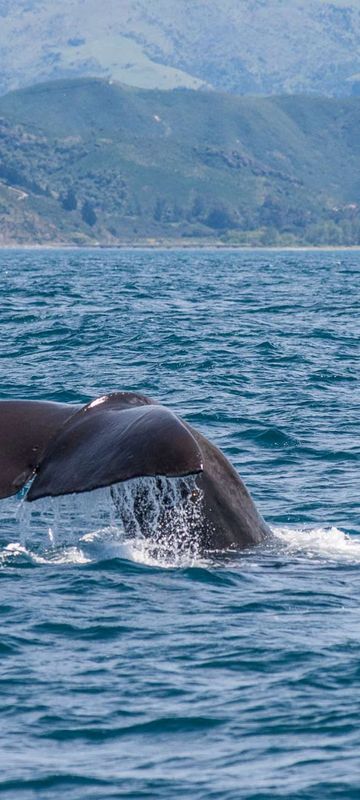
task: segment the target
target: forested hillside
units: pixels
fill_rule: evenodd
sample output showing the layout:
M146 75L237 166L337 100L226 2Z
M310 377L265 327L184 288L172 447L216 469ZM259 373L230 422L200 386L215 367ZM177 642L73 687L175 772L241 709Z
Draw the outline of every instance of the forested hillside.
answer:
M341 99L298 97L240 97L207 91L145 91L98 79L83 79L45 84L8 94L0 99L0 240L2 244L59 242L115 244L119 242L154 241L212 242L255 244L360 244L360 165L360 98Z

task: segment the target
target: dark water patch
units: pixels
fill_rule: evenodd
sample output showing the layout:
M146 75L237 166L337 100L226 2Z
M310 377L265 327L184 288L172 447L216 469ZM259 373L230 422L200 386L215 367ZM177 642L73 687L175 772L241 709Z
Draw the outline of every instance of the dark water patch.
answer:
M33 798L35 792L39 793L49 791L58 790L62 791L76 789L76 790L97 787L104 787L105 792L108 785L108 781L74 774L70 773L61 775L57 774L31 779L0 781L0 790L2 793L7 792L15 792L14 796L19 797L23 796L23 792L30 793Z
M0 640L0 655L2 656L6 656L14 653L18 650L19 646L19 642L14 642L10 640L6 637L5 642L4 640Z
M0 615L7 616L5 615L10 615L15 609L15 607L10 605L2 604L4 605L0 605Z
M197 567L183 569L183 575L185 579L188 579L193 582L214 586L229 586L233 585L237 582L236 578L223 572Z
M196 735L209 729L223 725L225 720L213 718L191 717L184 718L163 718L141 723L120 727L112 726L109 728L84 728L58 729L41 735L45 738L53 739L60 742L78 740L100 743L106 741L124 737L143 736L156 736L160 740L169 736L179 734L192 735Z
M36 625L32 628L36 632L51 636L57 636L66 638L85 639L106 640L118 637L122 635L131 633L131 628L119 625L97 625L85 626L81 625L77 626L66 623L45 622Z

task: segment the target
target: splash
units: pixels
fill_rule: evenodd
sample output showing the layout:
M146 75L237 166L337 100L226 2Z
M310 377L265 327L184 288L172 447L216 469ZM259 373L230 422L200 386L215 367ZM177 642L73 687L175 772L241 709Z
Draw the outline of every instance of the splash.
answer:
M354 537L349 536L344 532L334 526L325 526L293 528L285 526L273 529L275 546L279 543L284 551L290 555L303 555L309 559L318 559L360 561L360 541Z
M192 476L185 478L141 478L84 494L42 499L31 505L21 500L16 511L16 521L18 541L6 546L0 553L0 563L7 563L17 557L28 557L36 563L84 563L112 558L122 558L140 563L167 567L189 565L199 561L202 514L202 495L196 484L196 478Z
M85 555L82 549L75 547L68 547L45 549L42 555L19 542L14 542L6 546L0 553L0 566L10 565L22 558L26 561L30 561L36 564L83 564L90 563L91 559Z
M168 542L164 544L139 536L128 538L115 529L109 530L100 529L86 534L79 540L84 553L93 561L116 558L148 566L168 569L194 567L206 567L213 565L213 561L201 555L201 551L194 546L187 547L176 542L175 547L170 547Z
M156 567L166 568L214 565L215 554L204 556L201 544L203 522L202 505L203 500L194 476L185 478L141 478L88 493L40 500L33 504L11 499L4 515L4 525L11 534L0 550L0 566L12 564L28 559L37 564L83 564L116 558ZM267 556L271 551L290 559L295 558L360 562L360 541L333 526L294 527L282 526L273 529L273 537L255 550L257 559Z
M146 542L148 555L152 552L153 557L169 558L177 561L183 554L195 558L199 555L202 520L202 495L197 486L195 477L191 476L186 478L142 478L112 487L111 493L116 509L128 538L141 542Z
M93 527L107 527L115 524L113 503L111 499L110 490L106 488L86 494L76 494L51 498L44 498L32 504L27 503L22 498L17 509L16 518L20 541L22 545L41 549L46 548L51 549L67 546L76 546L80 536L83 531Z

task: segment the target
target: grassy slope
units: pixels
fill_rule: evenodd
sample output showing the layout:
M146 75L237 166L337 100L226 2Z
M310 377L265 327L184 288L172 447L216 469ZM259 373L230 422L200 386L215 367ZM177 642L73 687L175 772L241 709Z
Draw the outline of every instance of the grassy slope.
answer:
M360 118L360 98L342 99L295 97L236 97L213 92L174 91L166 92L135 89L96 79L83 79L45 84L11 93L0 99L0 241L100 241L106 243L137 238L220 237L225 240L261 242L358 243L358 223L360 144L358 134ZM66 210L62 203L69 189L76 197L77 209ZM86 200L95 214L96 220L83 211Z
M96 0L0 0L0 93L42 81L90 75L118 80L137 86L166 89L181 85L196 89L202 80L221 90L244 94L310 93L350 95L359 71L360 10L358 0L243 0L123 0L108 0L100 5Z

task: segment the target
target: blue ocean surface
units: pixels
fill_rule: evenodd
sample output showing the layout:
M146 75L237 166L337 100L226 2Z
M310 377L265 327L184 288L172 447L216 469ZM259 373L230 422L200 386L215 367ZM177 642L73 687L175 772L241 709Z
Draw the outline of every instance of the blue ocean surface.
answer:
M0 501L0 793L4 800L86 800L135 799L246 800L360 798L360 539L359 464L360 410L359 377L360 254L355 252L3 250L0 254L1 397L83 402L113 390L139 390L173 409L215 442L235 465L274 532L272 540L247 552L204 556L186 541L159 551L140 538L127 541L114 516L109 490L26 505L21 496Z

